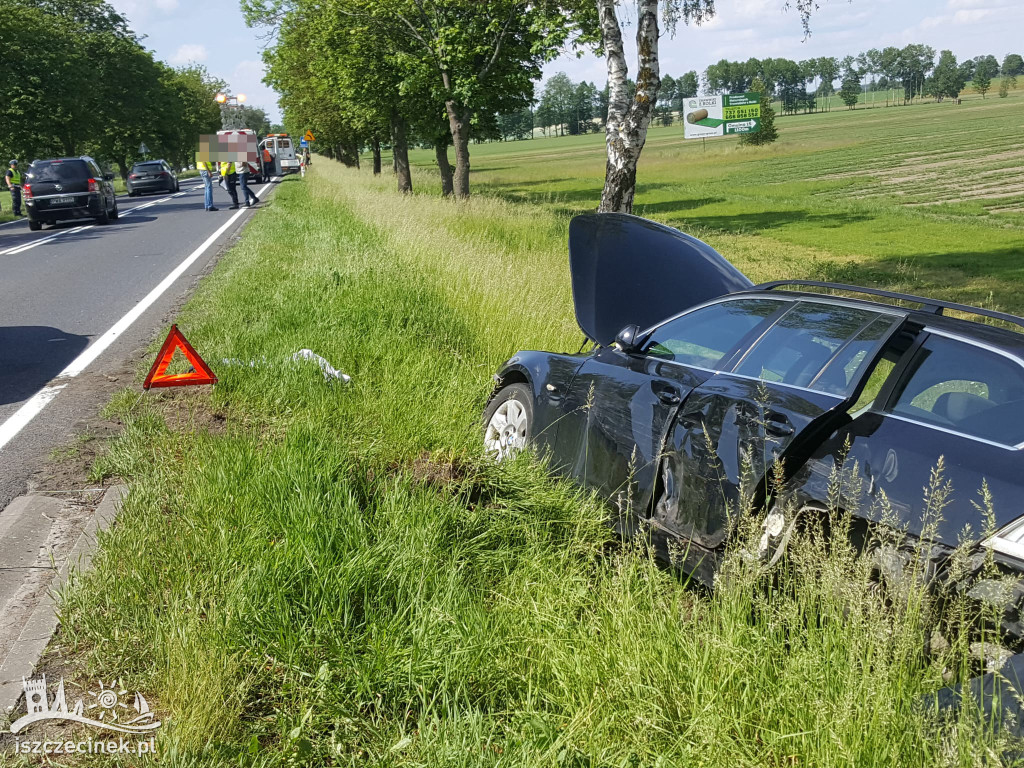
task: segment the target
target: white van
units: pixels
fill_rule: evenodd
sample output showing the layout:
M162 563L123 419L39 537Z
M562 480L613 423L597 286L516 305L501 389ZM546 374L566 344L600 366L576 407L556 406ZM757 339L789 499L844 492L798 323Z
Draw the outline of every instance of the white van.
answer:
M267 155L269 152L270 160L282 174L300 171L300 165L294 143L287 133L279 134L269 134L260 145L260 151L265 163L267 160Z

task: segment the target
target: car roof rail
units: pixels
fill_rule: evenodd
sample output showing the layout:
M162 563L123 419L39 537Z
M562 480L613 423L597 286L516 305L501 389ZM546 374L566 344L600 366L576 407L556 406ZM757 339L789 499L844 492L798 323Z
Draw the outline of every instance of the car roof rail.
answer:
M803 280L779 280L756 285L751 290L769 290L792 286L807 286L831 289L916 303L922 305L918 311L941 315L948 309L1002 321L1024 329L1024 318L1007 313L946 301L886 290L825 281Z

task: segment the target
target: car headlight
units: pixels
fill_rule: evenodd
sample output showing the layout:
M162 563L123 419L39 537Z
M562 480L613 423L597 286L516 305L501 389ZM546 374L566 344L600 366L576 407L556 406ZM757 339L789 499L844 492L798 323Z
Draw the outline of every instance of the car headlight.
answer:
M1024 563L1024 515L1001 529L988 539L982 542L982 546L1013 558Z

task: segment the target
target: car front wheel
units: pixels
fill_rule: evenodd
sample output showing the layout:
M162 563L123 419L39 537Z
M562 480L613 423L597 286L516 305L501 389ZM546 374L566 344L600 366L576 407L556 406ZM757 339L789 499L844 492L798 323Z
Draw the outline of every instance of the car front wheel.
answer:
M498 462L513 458L525 449L531 434L533 423L532 393L525 384L517 383L503 388L492 400L485 411L484 418L484 444L486 453Z
M42 229L42 222L36 221L29 219L28 224L30 231L38 231Z

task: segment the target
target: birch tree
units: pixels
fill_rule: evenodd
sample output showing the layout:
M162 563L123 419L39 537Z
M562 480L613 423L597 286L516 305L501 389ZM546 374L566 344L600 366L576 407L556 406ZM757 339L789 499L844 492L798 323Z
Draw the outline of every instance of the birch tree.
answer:
M647 132L657 99L660 85L659 40L659 11L667 33L673 36L678 22L700 24L715 16L714 0L664 0L659 4L659 0L638 0L628 3L623 0L595 0L602 46L606 60L608 79L608 117L605 125L607 158L605 183L598 212L631 212L635 193L637 165L646 140ZM631 95L628 88L628 71L618 10L619 5L635 8L637 60L636 91ZM783 5L796 11L806 34L809 33L809 17L816 6L814 0L796 0Z

